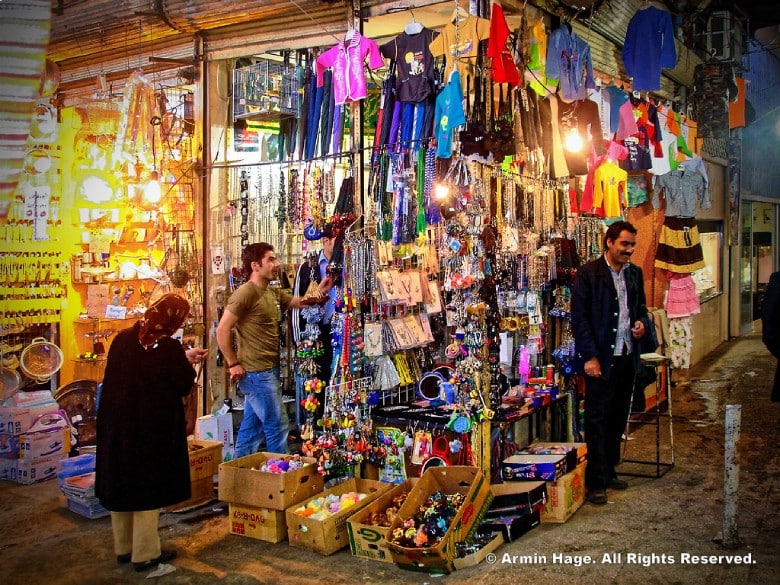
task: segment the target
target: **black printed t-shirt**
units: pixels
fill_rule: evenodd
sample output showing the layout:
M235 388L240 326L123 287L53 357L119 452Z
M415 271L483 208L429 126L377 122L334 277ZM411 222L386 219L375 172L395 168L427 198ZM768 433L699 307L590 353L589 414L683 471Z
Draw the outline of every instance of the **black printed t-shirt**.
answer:
M434 59L429 48L430 43L439 34L425 27L419 33L411 35L404 32L380 47L382 55L395 61L396 65L396 91L399 101L418 103L423 101L433 92L434 78Z

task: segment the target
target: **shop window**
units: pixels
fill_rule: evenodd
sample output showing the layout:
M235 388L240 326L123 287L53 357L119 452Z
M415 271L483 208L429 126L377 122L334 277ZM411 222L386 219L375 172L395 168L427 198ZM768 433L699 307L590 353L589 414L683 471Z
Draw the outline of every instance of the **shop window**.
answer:
M721 221L704 221L698 222L705 267L694 272L693 277L699 296L700 302L704 302L722 293L723 289L722 267L723 225Z

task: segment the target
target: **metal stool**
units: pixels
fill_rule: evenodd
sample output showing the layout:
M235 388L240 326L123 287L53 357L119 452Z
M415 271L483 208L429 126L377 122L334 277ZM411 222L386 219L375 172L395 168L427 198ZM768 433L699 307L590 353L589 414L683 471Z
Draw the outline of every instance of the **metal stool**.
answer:
M659 478L675 466L674 456L673 424L671 386L669 382L671 375L671 369L668 365L670 361L669 357L656 353L640 355L642 365L654 368L656 373L655 388L655 404L651 410L641 412L630 410L627 422L627 428L624 449L624 454L627 449L628 437L628 429L632 423L637 424L647 424L654 425L656 430L655 444L656 442L655 460L647 460L627 459L623 458L622 463L655 466L655 474L621 471L617 473L621 475L640 477ZM670 462L661 462L661 418L668 418L669 425ZM666 393L667 407L666 412L662 412L660 406L660 392L662 383L659 370L662 366L666 366Z

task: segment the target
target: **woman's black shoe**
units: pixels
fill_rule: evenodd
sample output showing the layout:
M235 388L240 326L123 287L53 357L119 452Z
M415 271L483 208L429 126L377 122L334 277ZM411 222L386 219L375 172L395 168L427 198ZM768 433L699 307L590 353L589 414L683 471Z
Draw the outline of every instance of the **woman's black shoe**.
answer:
M147 570L167 561L174 559L177 555L177 551L173 550L163 550L157 558L142 562L134 562L133 564L135 571L140 572Z

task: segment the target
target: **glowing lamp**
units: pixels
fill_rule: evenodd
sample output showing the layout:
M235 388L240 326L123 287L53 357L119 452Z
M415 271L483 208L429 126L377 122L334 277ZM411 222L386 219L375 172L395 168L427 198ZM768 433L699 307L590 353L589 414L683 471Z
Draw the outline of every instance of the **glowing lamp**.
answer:
M436 183L434 189L435 197L439 200L443 200L447 198L450 190L448 186L444 184L440 183Z
M578 128L569 128L565 134L564 141L564 148L570 152L578 152L582 150L584 143L583 139L579 132Z
M150 172L149 180L144 189L143 196L146 201L153 204L159 203L162 197L162 193L160 184L158 171L154 170Z

